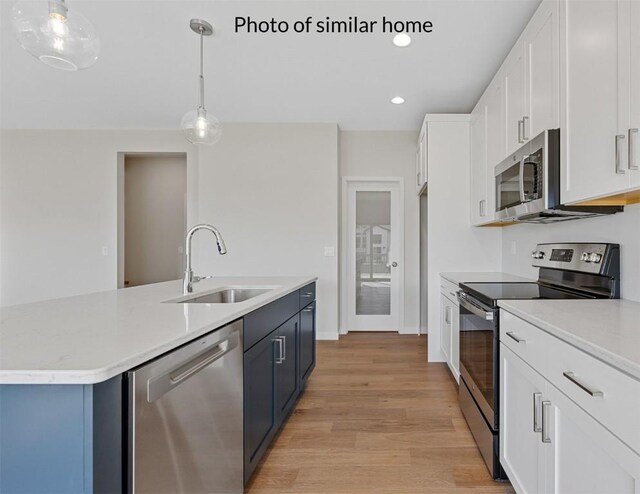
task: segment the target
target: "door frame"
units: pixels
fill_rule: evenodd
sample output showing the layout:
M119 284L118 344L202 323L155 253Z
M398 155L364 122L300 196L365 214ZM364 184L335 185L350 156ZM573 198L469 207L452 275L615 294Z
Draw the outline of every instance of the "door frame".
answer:
M340 317L339 335L344 335L348 333L350 303L348 293L348 277L349 273L348 256L348 188L351 183L370 183L378 186L388 184L397 185L399 189L398 226L399 230L398 237L398 249L402 254L402 266L398 273L398 333L404 333L404 323L405 301L404 292L406 255L405 250L405 212L404 177L398 177L342 176L340 215L340 274L339 295L340 307L339 311Z

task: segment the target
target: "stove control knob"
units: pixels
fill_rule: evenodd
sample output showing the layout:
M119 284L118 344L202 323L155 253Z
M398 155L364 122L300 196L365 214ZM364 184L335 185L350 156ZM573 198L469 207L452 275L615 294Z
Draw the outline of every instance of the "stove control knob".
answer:
M591 253L589 257L590 257L590 262L596 263L600 263L602 259L602 255L598 253Z
M591 254L586 252L583 252L581 256L581 260L586 262L590 262L590 258Z
M545 254L543 251L533 251L532 254L532 258L535 259L543 259Z

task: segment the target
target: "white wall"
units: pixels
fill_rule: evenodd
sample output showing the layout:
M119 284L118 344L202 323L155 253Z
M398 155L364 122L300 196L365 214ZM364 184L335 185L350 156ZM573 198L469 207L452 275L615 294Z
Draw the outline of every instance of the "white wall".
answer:
M428 357L429 361L444 361L444 356L440 349L440 273L448 271L497 271L501 263L501 233L499 228L470 228L469 179L469 127L468 116L452 116L434 116L428 125L428 165L429 169L427 193L428 207L428 240L427 251L429 276L428 289L428 316L429 326Z
M419 329L419 265L418 198L415 191L414 181L415 167L415 153L418 133L413 131L341 131L339 137L340 175L355 177L402 177L404 181L404 230L405 234L404 245L404 296L405 300L404 313L404 327L400 331L404 333L417 333ZM346 238L341 240L341 274L344 280L344 270L346 266ZM347 331L345 314L341 314L341 331Z
M118 153L172 152L187 153L189 204L189 222L197 218L197 148L186 142L179 131L71 130L3 130L0 134L1 145L0 166L1 179L0 235L2 239L1 266L1 294L0 305L5 306L117 288L117 242L118 238L117 197ZM103 257L103 247L107 247L108 255Z
M524 224L502 228L502 248L503 254L502 271L537 279L537 268L531 267L531 254L537 243L550 242L602 242L619 243L621 247L621 266L622 270L621 293L622 298L640 301L640 203L626 207L624 212L610 216L572 221L546 225ZM517 253L511 252L514 247Z
M210 223L220 228L229 253L223 257L218 255L212 238L202 231L195 239L194 270L196 274L265 276L276 275L315 275L319 277L317 288L317 333L319 338L336 340L338 313L338 257L324 257L324 246L338 247L338 171L337 126L332 124L225 124L222 138L216 146L200 149L199 189L199 205L200 221Z
M186 231L186 204L187 184L186 155L163 154L131 155L125 157L124 170L125 177L124 184L125 203L124 214L125 237L124 262L126 286L134 286L180 279L183 273L184 256L183 247Z

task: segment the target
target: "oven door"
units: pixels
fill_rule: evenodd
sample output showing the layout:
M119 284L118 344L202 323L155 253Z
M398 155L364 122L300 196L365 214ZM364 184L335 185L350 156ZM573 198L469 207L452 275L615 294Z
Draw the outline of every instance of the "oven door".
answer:
M498 310L488 307L465 292L460 292L458 297L460 304L459 308L460 332L460 369L461 375L488 424L494 431L498 431L498 392L499 386L498 353L499 349L498 332Z

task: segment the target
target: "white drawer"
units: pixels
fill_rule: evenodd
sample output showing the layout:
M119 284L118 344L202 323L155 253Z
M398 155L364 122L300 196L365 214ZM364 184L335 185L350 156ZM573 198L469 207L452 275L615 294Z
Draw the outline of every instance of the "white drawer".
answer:
M458 302L456 294L460 290L458 285L447 280L441 277L440 280L440 286L441 294L448 298L458 306Z
M629 446L640 454L640 382L590 355L556 338L556 343L550 347L547 368L544 374L549 381Z
M499 340L538 372L544 375L547 369L548 351L549 347L559 340L531 324L510 313L501 308L500 313Z

